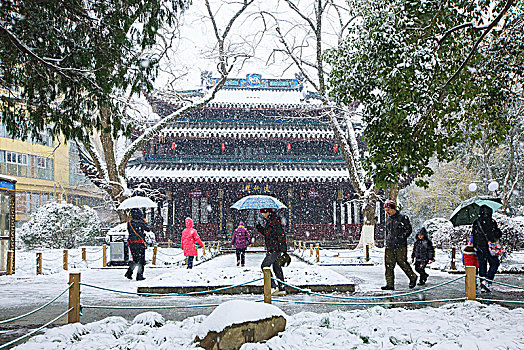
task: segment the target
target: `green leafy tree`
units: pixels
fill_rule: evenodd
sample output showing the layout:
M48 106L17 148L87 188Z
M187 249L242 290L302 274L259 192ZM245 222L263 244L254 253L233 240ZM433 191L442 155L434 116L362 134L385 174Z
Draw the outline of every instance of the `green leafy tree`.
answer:
M49 0L45 1L5 0L0 3L0 88L4 91L1 104L2 121L13 136L38 135L40 131L48 128L53 135L64 135L66 139L76 139L85 140L93 129L108 131L103 122L110 118L111 130L115 134L129 126L122 123L124 96L128 93L137 93L144 89L150 89L157 72L158 56L150 56L149 51L155 44L159 30L165 25L169 26L175 23L178 11L186 6L186 0L117 0L113 1L95 0Z
M361 19L339 48L326 55L327 61L333 65L329 80L331 94L337 102L344 104L360 101L364 105L363 116L366 123L365 139L369 147L369 155L366 165L378 186L386 187L391 184L400 184L407 176L415 174L419 185L428 185L425 177L434 173L428 163L435 154L440 161L453 159L453 146L465 139L466 130L474 130L480 120L488 120L494 129L498 140L508 131L508 125L498 119L502 107L512 94L509 78L514 78L521 73L516 66L522 59L522 44L519 39L505 34L522 25L518 15L523 4L515 5L513 1L485 1L473 2L461 0L447 1L427 1L395 0L389 2L353 1L352 11Z

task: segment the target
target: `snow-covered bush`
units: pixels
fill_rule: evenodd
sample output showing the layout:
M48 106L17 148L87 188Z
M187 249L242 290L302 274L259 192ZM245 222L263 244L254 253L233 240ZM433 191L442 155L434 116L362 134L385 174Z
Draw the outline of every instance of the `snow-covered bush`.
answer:
M443 247L458 247L467 243L472 231L471 225L453 227L452 223L448 220L443 218L434 218L423 223L435 246L440 248ZM524 217L511 218L505 215L494 213L493 218L497 223L502 232L501 244L505 249L507 253L524 248Z
M425 227L434 245L439 248L454 247L459 247L467 243L468 238L471 233L471 226L466 226L454 227L450 221L444 218L434 218L424 222L423 226Z
M38 209L37 212L32 214L30 220L22 226L19 232L20 240L29 248L58 248L71 249L83 244L91 244L100 231L100 223L96 212L91 208L87 206L81 207L66 203L49 202Z
M524 248L524 217L520 217L512 218L502 214L494 213L493 218L497 221L498 225L502 232L501 243L507 253Z

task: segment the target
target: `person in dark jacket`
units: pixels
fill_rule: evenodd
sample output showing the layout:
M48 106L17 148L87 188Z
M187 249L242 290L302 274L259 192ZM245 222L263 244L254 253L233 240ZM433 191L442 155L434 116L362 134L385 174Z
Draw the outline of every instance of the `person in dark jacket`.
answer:
M145 232L150 231L150 227L147 223L144 217L141 209L133 208L130 213L131 219L127 224L128 234L128 243L130 248L133 261L131 263L125 275L126 278L131 279L135 267L138 266L136 278L137 282L145 279L143 275L145 263L145 250L147 246L145 239Z
M417 232L416 238L413 249L412 256L412 260L415 264L415 270L419 273L420 279L418 284L423 285L425 284L429 275L426 273L425 268L427 264L433 262L434 260L435 253L433 245L428 236L427 230L423 227Z
M394 269L397 263L410 280L409 288L414 288L417 281L417 276L413 271L407 260L407 238L412 234L412 227L408 217L402 214L397 211L395 201L387 200L384 205L385 210L388 217L386 221L385 248L385 271L386 285L380 288L383 290L394 290Z
M496 242L501 238L502 233L492 216L493 210L489 207L484 205L479 208L479 218L475 220L472 226L473 245L476 251L479 265L478 273L480 277L483 277L490 281L481 280L481 288L489 292L490 290L491 282L494 278L500 264L498 256L492 256L489 251L488 242ZM487 266L489 262L489 271Z
M245 254L247 247L250 243L251 239L250 235L248 231L245 227L243 222L239 222L239 226L235 230L233 234L232 241L232 245L236 248L237 266L241 265L243 268L245 265Z
M279 216L274 209L261 209L260 211L265 220L265 226L258 224L256 226L257 230L264 236L266 249L266 256L262 262L261 266L262 270L266 267L272 267L277 279L284 282L284 276L282 268L277 262L280 256L287 253L287 246L286 235ZM272 292L273 295L286 295L285 287L282 283L278 282L278 291L277 288L277 283L273 280L271 280Z

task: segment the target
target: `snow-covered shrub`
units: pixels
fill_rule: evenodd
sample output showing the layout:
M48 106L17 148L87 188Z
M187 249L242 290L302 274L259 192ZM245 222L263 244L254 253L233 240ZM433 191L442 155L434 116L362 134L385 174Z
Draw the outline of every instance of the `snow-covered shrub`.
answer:
M507 253L524 248L524 217L520 217L512 218L502 214L494 213L493 218L497 221L498 225L502 232L501 243Z
M434 245L439 248L455 247L459 247L467 243L467 241L471 233L471 226L466 226L454 227L450 221L444 218L434 218L424 222L423 226L425 227Z
M66 203L49 202L38 209L37 212L32 214L30 220L22 226L19 232L19 236L22 242L29 248L60 248L69 249L77 247L80 245L92 243L100 230L100 223L96 212L91 208L87 206L81 207Z
M443 218L434 218L423 223L435 246L440 248L443 247L458 247L467 243L472 231L471 225L453 227L452 223L448 220ZM505 215L494 213L493 218L497 223L502 232L501 242L507 253L524 248L524 217L511 218Z

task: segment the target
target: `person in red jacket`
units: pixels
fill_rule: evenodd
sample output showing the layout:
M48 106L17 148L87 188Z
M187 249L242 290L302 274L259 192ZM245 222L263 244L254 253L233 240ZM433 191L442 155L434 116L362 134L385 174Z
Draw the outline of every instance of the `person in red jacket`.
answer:
M193 264L193 260L197 253L196 246L195 242L199 244L203 248L203 244L197 232L194 228L194 221L190 218L186 218L185 221L186 227L182 233L181 243L181 247L184 251L184 254L187 258L187 268L192 270Z

